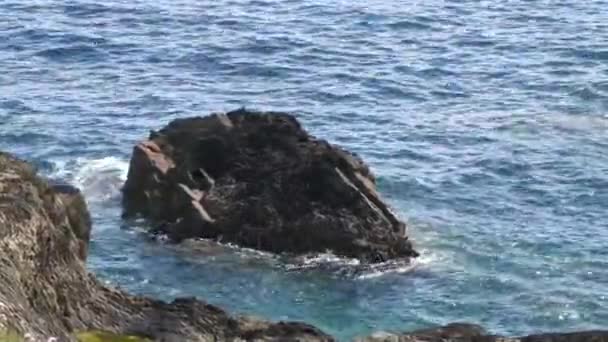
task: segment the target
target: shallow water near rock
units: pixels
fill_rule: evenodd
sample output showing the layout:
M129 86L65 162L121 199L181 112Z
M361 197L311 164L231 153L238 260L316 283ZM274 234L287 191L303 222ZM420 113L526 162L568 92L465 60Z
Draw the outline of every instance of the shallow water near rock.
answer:
M0 3L0 142L3 149L34 161L46 175L66 179L84 190L95 222L89 267L107 281L135 292L165 298L195 295L236 312L312 323L343 340L377 330L406 330L457 321L480 323L495 333L515 335L540 331L603 328L608 320L608 162L606 136L608 128L608 1L367 1L363 3L339 1L118 1L20 2L11 0ZM133 143L172 119L241 107L294 112L310 132L360 154L377 173L380 191L408 222L410 233L422 256L414 265L385 265L387 269L365 270L352 261L321 255L297 263L257 252L199 242L173 247L146 234L141 222L120 220L120 193Z

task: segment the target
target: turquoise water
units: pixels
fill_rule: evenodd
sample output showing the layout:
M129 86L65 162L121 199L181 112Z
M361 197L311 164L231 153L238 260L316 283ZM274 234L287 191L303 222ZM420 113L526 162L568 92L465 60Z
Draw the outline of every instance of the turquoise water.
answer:
M0 0L0 147L36 162L45 174L65 178L84 190L95 220L89 265L102 279L131 291L165 298L195 295L239 313L310 322L344 340L376 330L405 330L456 321L479 322L495 333L520 334L542 331L605 328L608 321L608 142L608 1L342 1L250 0L30 1ZM409 224L410 234L423 256L411 268L388 265L382 269L360 271L355 262L324 255L307 260L318 267L303 268L262 253L200 243L189 246L171 246L144 234L145 223L120 220L119 195L133 143L175 118L240 107L293 111L311 132L361 154L377 173L381 192Z

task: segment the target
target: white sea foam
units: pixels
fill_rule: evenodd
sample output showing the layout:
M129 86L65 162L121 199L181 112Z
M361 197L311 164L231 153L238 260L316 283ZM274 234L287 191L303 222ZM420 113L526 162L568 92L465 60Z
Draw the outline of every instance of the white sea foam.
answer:
M368 279L375 278L390 274L394 274L405 273L409 272L413 270L419 265L419 260L413 259L409 261L398 260L385 262L377 264L368 265L366 269L355 277L358 279Z
M341 257L329 252L299 256L280 256L267 252L237 246L231 243L221 243L216 241L204 239L189 239L178 245L177 250L192 253L210 255L220 255L226 253L234 253L245 260L263 260L266 264L281 268L288 272L324 271L337 276L359 279L369 279L397 273L406 273L421 267L427 267L441 258L437 255L424 250L420 257L409 260L405 259L391 260L386 262L375 264L362 263L359 259Z
M336 275L349 277L359 279L367 279L380 277L386 275L398 273L406 273L420 267L428 267L428 265L435 262L439 258L434 254L424 251L420 257L409 260L403 259L390 260L386 262L374 264L363 263L359 260L355 258L346 258L337 256L329 252L294 258L285 266L285 270L293 272L311 270L321 270L328 271Z
M59 178L67 182L80 189L89 202L102 202L113 198L119 195L122 185L126 179L129 164L126 160L111 156L97 159L78 158L70 161L56 161L54 164L54 170L50 176L55 178Z
M304 256L302 263L305 265L315 265L333 263L338 263L344 265L349 265L353 266L360 265L360 261L355 258L345 258L339 257L330 252L322 253L312 256Z

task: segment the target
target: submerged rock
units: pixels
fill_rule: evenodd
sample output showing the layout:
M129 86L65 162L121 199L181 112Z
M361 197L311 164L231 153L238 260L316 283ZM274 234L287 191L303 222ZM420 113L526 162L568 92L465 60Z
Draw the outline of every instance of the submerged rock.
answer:
M513 338L488 334L482 327L473 324L459 323L453 323L445 326L396 334L394 333L377 333L369 337L355 340L358 342L608 342L608 330L604 331L588 331L565 333L537 334Z
M123 190L123 204L127 216L140 214L158 223L158 229L175 240L198 237L214 239L270 252L300 254L330 250L339 255L375 262L396 258L407 258L418 256L407 237L405 225L382 200L376 189L374 177L366 164L356 156L308 134L292 115L281 113L238 110L230 113L175 120L161 130L150 134L149 139L138 144L134 149L127 180Z
M100 330L115 333L140 335L159 341L332 341L331 337L311 326L299 323L272 323L248 317L232 317L219 308L191 298L177 299L171 303L129 295L123 291L106 287L84 269L91 225L85 202L78 190L64 184L52 184L40 178L29 164L4 153L0 153L0 332L13 331L40 341L52 336L61 341L75 341L74 332Z

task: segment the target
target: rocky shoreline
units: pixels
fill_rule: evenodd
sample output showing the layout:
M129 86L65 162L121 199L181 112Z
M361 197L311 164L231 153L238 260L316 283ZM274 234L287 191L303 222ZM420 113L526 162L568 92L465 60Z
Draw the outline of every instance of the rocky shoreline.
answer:
M480 326L472 324L462 323L453 323L446 326L401 333L377 333L369 337L358 339L354 342L445 342L449 341L460 342L603 342L608 341L608 331L589 331L566 333L559 333L537 334L519 337L507 337L489 334Z
M127 215L142 214L156 224L157 228L178 241L190 237L207 237L279 253L315 251L317 243L342 255L358 257L371 263L394 258L411 258L417 255L405 233L405 226L382 201L375 189L373 175L358 157L308 135L294 118L286 114L236 111L228 114L174 121L135 148L128 181L125 187L125 211ZM0 153L0 338L3 331L13 331L37 341L44 341L51 336L60 341L77 341L75 333L96 330L140 336L156 341L335 341L333 337L308 324L296 322L272 322L252 317L230 315L222 309L194 298L179 298L170 303L133 295L104 285L85 269L92 222L85 201L77 188L41 178L30 164L7 153ZM475 325L462 323L405 333L379 333L356 340L363 342L457 341L486 342L589 342L608 341L608 331L591 331L553 334L542 334L513 338L492 335ZM324 224L323 232L314 231L314 224ZM291 212L285 202L299 209ZM294 223L299 229L294 230L286 223ZM318 179L323 186L314 187ZM243 232L236 228L244 224Z
M49 337L56 337L58 341L75 341L74 332L100 330L117 333L140 335L159 341L240 341L244 340L275 341L289 340L310 341L332 341L331 337L307 324L283 322L273 323L249 317L231 316L221 309L193 298L183 298L167 303L158 300L130 295L120 290L107 287L85 270L85 261L91 224L84 199L78 190L66 185L55 185L38 176L31 165L8 154L0 153L0 331L13 331L37 341L45 341Z

